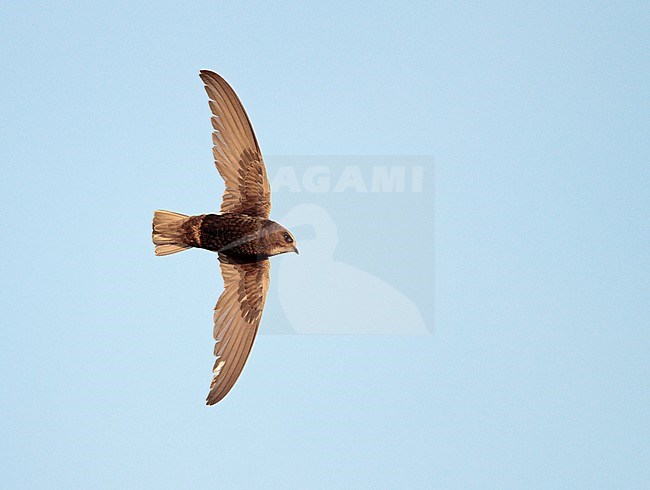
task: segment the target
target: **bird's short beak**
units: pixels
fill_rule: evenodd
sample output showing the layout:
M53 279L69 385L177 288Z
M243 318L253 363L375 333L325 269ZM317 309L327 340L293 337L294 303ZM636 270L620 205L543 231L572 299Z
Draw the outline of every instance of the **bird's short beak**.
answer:
M296 246L294 244L293 249L297 255L298 253L299 255L299 252Z

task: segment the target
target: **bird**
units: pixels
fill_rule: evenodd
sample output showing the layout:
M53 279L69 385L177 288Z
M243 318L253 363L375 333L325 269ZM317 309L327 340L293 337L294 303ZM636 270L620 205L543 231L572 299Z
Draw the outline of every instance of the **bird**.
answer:
M165 256L193 248L198 248L217 253L224 285L224 289L215 306L213 320L214 354L216 358L206 405L215 405L227 395L239 377L250 352L260 324L270 281L270 266L269 257L285 253L299 253L295 237L288 229L269 219L271 208L271 191L262 154L250 121L239 98L223 77L209 70L201 70L199 74L209 98L211 116L214 163L225 184L220 212L191 216L164 210L155 210L152 225L152 237L156 256Z

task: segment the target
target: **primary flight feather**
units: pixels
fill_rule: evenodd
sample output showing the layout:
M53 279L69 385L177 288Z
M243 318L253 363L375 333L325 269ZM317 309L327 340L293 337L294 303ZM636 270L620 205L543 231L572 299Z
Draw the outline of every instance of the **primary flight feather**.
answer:
M238 97L228 83L216 73L205 70L199 72L209 98L212 125L213 154L216 167L226 184L220 213L191 216L160 210L154 212L152 236L156 255L169 255L192 247L217 252L225 288L217 302L214 313L215 364L207 404L212 406L226 396L238 378L249 355L260 323L270 279L269 256L290 252L299 253L293 235L279 224L268 219L271 207L271 192L261 152L249 119Z

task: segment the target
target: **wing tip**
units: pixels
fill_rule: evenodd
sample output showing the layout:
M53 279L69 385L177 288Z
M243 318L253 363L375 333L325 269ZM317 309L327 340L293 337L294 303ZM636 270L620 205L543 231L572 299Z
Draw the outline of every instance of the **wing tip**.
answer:
M215 72L214 72L210 70L200 70L199 75L201 79L206 85L210 82L214 82L218 83L220 81L225 81L225 79Z
M228 393L228 391L225 393L219 393L219 390L214 390L216 391L211 391L206 398L206 405L209 406L213 406L222 400Z

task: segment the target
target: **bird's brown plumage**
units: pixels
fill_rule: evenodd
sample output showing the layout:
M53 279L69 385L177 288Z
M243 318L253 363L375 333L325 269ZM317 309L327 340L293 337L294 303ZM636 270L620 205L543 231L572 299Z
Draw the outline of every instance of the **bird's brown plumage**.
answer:
M238 97L226 81L215 73L202 69L200 76L205 85L205 89L210 99L209 104L212 112L213 140L213 153L215 164L226 185L221 208L221 212L237 213L266 218L269 216L271 207L271 192L261 152L250 121Z
M246 264L231 264L221 261L220 265L224 282L224 291L217 302L214 313L214 326L213 335L216 342L214 352L216 359L213 369L213 377L206 403L212 405L221 400L230 390L239 376L251 350L260 322L270 279L270 267L268 259L259 262Z
M153 237L157 255L167 255L193 247L207 249L218 253L224 285L224 290L217 302L214 313L215 364L207 404L212 405L221 400L230 390L238 378L248 357L260 323L270 279L270 266L268 257L281 253L297 251L293 236L280 225L268 219L271 207L271 192L262 156L252 126L238 97L225 80L214 72L204 70L199 72L210 100L214 162L225 183L221 213L190 216L164 211L155 211L153 225Z

